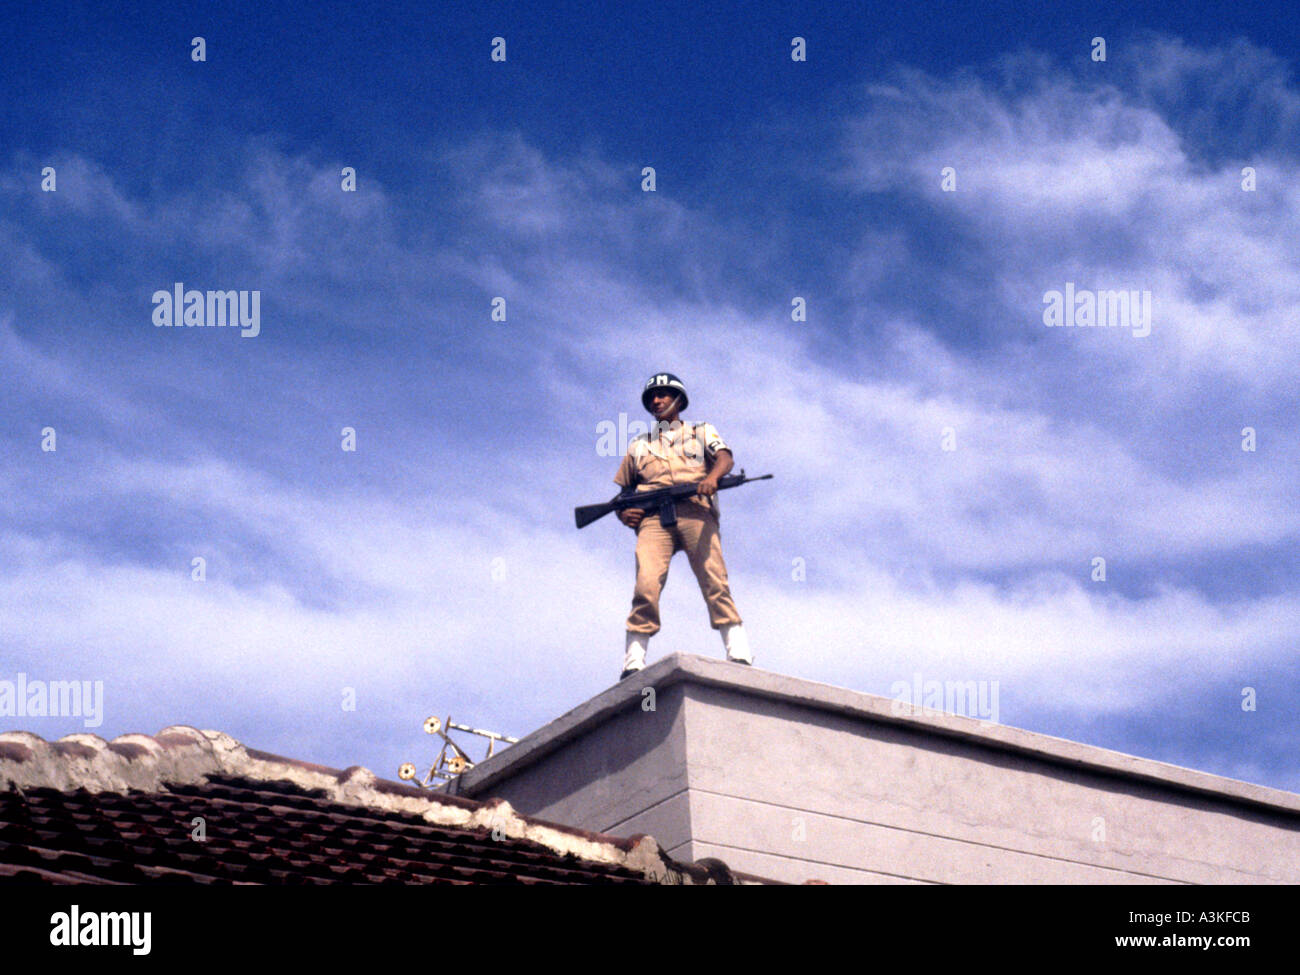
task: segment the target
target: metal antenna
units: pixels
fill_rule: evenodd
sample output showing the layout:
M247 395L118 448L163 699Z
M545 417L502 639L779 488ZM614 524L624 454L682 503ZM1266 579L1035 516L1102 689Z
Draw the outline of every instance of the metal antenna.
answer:
M435 788L453 780L476 764L464 750L447 733L453 730L474 734L488 739L487 752L482 761L492 757L496 743L500 741L509 744L517 743L519 739L453 722L449 716L444 720L432 715L425 720L423 727L426 733L438 735L443 741L443 745L435 761L420 783L423 788ZM417 768L414 763L406 762L399 767L398 776L406 782L416 778Z

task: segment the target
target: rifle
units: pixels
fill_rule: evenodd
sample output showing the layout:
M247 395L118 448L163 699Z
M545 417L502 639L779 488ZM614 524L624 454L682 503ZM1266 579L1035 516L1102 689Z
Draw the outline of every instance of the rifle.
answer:
M645 492L637 492L633 487L625 490L607 502L575 508L575 523L580 529L614 511L633 509L658 510L661 525L668 527L676 524L676 502L697 495L698 483L676 485ZM748 478L742 469L739 474L729 474L718 480L718 490L736 487L749 482L773 478L771 474Z

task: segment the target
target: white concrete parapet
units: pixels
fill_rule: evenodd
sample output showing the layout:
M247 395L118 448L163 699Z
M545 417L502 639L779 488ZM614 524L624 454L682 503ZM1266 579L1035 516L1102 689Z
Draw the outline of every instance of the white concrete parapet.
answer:
M1300 795L974 719L932 712L899 714L893 700L696 656L674 654L591 699L460 777L453 787L460 796L504 798L525 814L613 835L651 834L678 859L722 858L733 870L791 882L819 879L835 883L1300 883Z

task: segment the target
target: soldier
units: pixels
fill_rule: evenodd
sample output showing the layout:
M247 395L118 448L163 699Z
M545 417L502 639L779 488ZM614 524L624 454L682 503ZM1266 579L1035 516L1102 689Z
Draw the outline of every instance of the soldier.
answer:
M628 621L622 679L644 668L649 637L660 629L659 600L673 554L684 549L708 607L711 626L720 631L728 660L752 665L752 658L741 620L730 593L720 543L716 484L734 467L731 452L710 423L682 423L680 414L689 404L683 383L672 374L658 373L646 382L641 401L654 418L650 433L639 436L630 445L614 481L626 490L647 491L685 483L699 483L697 495L676 505L677 525L662 527L657 513L647 518L644 509L630 509L617 513L620 520L637 532L635 591Z

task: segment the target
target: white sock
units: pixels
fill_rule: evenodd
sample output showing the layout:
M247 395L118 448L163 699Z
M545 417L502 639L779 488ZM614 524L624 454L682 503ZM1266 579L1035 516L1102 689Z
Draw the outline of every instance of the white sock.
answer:
M648 648L649 634L635 633L629 631L626 635L626 641L625 656L623 666L623 671L645 669L645 658Z
M752 664L752 657L747 636L742 624L726 624L720 627L720 631L728 659L734 661L741 661Z

